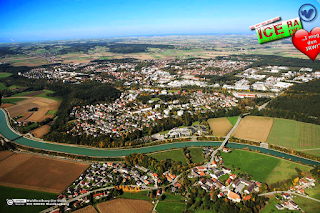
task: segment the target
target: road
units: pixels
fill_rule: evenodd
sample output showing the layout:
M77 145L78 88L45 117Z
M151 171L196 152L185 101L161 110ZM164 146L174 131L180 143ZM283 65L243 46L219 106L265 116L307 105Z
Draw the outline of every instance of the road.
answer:
M258 107L259 112L260 111L266 107L270 102L270 101L267 102L262 105L263 106Z
M260 196L265 196L269 195L278 194L285 193L292 194L303 197L309 199L314 200L312 201L320 202L320 200L307 196L299 194L294 192L288 191L276 191L267 193L261 194L258 195Z
M209 160L208 165L210 165L213 160L214 162L214 157L218 151L222 149L225 146L229 139L231 135L235 130L238 126L242 118L240 115L235 125L234 126L225 138L225 139L218 149L217 149L212 153L210 161Z

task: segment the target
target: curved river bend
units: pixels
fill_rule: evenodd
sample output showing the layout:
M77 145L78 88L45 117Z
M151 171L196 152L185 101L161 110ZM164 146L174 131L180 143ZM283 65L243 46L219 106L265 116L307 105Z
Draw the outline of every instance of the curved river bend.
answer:
M132 153L147 153L170 149L173 148L181 148L186 146L189 147L193 146L197 147L202 146L220 146L222 142L205 141L193 142L185 142L164 144L146 147L129 149L106 149L90 148L79 146L79 147L66 144L60 144L56 143L44 142L28 138L22 137L13 141L18 144L34 148L46 150L51 151L62 152L72 154L82 155L94 157L116 157L128 155ZM257 150L263 153L268 154L282 158L290 159L297 162L300 161L305 164L314 165L320 165L320 162L315 161L296 156L281 152L269 149L243 144L234 143L228 142L227 147L240 149L244 148L248 148L251 150ZM10 140L12 140L20 136L16 133L8 126L6 114L3 110L0 110L0 133L5 137Z

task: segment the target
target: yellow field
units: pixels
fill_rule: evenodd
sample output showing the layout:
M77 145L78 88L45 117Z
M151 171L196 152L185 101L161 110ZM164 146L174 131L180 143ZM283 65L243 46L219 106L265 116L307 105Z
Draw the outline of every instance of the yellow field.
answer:
M266 142L273 124L274 120L273 118L266 117L252 116L248 116L241 120L241 121L239 125L235 131L232 135L232 136L237 138L242 139L260 142Z

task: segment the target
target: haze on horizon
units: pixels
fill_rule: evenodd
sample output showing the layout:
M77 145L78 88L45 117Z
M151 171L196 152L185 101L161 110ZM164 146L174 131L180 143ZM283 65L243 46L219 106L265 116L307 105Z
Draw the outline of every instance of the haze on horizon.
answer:
M301 5L308 3L313 4L320 13L320 4L315 0L308 2L293 0L278 1L274 0L259 2L250 0L245 2L235 1L222 1L204 0L200 2L196 0L181 0L171 1L167 0L159 1L148 1L144 0L134 1L125 0L119 1L87 0L58 0L48 1L32 0L28 1L16 0L0 1L0 42L17 42L47 40L70 39L97 38L134 36L165 35L184 34L184 35L205 34L253 34L256 32L248 30L250 26L275 17L280 16L282 20L286 20L298 17L298 11ZM319 16L316 20L310 23L303 23L304 29L309 30L316 26L319 26Z

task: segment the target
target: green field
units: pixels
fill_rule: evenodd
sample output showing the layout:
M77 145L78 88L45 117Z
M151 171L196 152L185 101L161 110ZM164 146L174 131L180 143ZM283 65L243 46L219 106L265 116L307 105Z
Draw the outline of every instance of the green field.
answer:
M1 190L0 197L1 199L0 212L6 213L5 212L15 213L15 212L19 213L23 212L24 213L28 213L39 212L47 208L46 206L7 206L6 203L6 199L10 198L13 199L56 199L58 195L58 194L43 192L31 190L21 189L3 186L0 186L0 192Z
M27 98L4 98L6 99L2 99L2 103L6 103L17 104L15 103L26 99Z
M299 164L285 160L280 160L280 161L277 166L276 166L272 172L268 177L266 181L269 184L276 183L276 182L291 178L293 176L297 177L298 175L295 169L296 167L300 169L301 171L308 172L313 168L311 167Z
M2 83L0 83L0 91L4 90L5 88L6 90L6 86Z
M320 200L320 190L319 186L320 184L318 183L316 183L316 187L315 188L305 189L305 191L310 197Z
M202 163L204 162L203 151L202 153L202 148L188 148L190 151L190 155L193 163Z
M127 192L123 193L120 197L119 195L118 198L136 199L143 200L148 200L148 201L152 199L146 195L148 195L148 192L146 191L139 191L141 192L131 193Z
M21 88L21 86L13 85L7 88L11 89L10 90Z
M58 110L49 110L46 115L55 115L57 111Z
M299 205L299 207L305 211L306 212L319 212L320 204L320 202L318 202L305 198L298 196L297 196L293 199L295 203Z
M316 125L307 123L300 122L291 120L275 118L274 122L267 140L267 143L273 144L290 148L297 149L320 148L320 125Z
M239 171L243 171L248 173L252 175L254 180L261 181L259 182L264 182L281 160L277 158L257 153L248 151L240 150L235 150L230 153L227 153L221 152L225 166L233 170L233 172L238 173ZM232 168L232 164L235 168L240 168L240 170L235 170Z
M42 90L45 92L34 96L37 97L41 97L50 99L58 101L60 101L60 99L55 97L48 96L48 94L50 94L55 93L53 91L49 90Z
M235 125L237 121L239 116L234 116L232 117L228 117L228 119L233 126Z
M178 149L174 150L167 151L151 154L149 155L152 157L160 161L162 160L171 159L175 161L181 161L183 165L186 165L186 158L181 149Z
M184 202L185 198L183 196L179 195L175 195L167 193L163 194L165 195L165 197L164 201L167 202Z
M278 210L275 206L277 203L281 203L277 201L279 200L276 200L275 196L274 195L271 199L270 197L269 204L268 204L259 212L262 213L268 213L272 212L277 213L285 213L298 212L296 213L301 212L297 210L295 211L288 210L286 209L282 210Z
M36 92L34 91L26 91L28 92L24 92L18 93L16 94L11 96L11 97L15 97L26 96L31 93Z
M166 202L161 201L163 202L159 202L156 208L156 211L159 213L182 213L185 209L185 204L183 203Z
M12 73L0 72L0 78L6 78L12 75Z
M316 150L303 150L303 152L310 154L315 156L320 157L320 149Z

